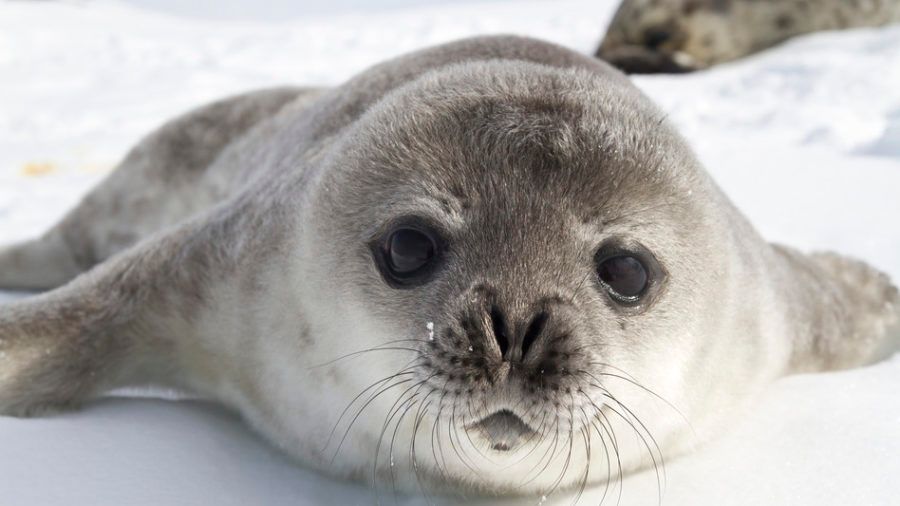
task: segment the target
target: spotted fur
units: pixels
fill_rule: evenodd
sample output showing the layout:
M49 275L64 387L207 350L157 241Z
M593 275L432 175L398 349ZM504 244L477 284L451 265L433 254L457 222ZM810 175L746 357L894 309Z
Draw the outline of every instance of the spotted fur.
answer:
M740 58L771 47L795 36L820 31L875 26L900 22L900 1L896 0L624 0L615 14L595 55L630 73L675 73L701 69Z

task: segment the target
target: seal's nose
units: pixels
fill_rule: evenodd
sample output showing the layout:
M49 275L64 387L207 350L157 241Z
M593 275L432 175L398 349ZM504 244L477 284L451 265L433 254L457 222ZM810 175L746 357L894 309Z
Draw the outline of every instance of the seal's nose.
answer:
M493 335L498 345L504 361L513 362L522 362L535 343L544 337L546 324L549 318L548 310L541 310L531 315L525 326L519 325L514 326L520 331L511 331L507 321L507 316L499 305L493 305L490 310L490 317Z
M677 62L671 55L665 52L640 46L624 46L611 49L598 49L597 57L606 61L626 73L631 74L676 73L683 73L695 70Z
M484 437L490 442L491 449L498 451L509 451L516 448L531 438L534 433L517 415L508 410L500 410L477 423L470 428L479 430Z
M534 294L525 289L510 288L502 293L489 285L478 284L462 298L464 306L459 318L460 339L450 342L455 346L468 346L468 352L483 355L478 359L491 365L490 374L494 382L503 380L513 371L516 375L541 371L556 370L561 364L559 356L563 350L567 350L577 338L577 326L574 308L570 300L555 294Z

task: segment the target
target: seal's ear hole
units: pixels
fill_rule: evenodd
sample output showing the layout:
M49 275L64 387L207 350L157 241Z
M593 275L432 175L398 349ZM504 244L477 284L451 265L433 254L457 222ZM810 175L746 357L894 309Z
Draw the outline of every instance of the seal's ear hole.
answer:
M891 344L897 337L898 291L887 276L864 262L831 253L818 253L807 255L776 245L775 249L787 263L790 295L791 316L795 331L792 370L797 371L837 369L862 365L879 359L896 350L896 344Z

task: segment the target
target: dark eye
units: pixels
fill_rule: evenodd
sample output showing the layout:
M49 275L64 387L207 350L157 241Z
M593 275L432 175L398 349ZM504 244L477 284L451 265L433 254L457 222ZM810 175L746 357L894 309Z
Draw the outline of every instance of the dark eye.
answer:
M385 278L396 287L411 287L425 282L433 269L438 252L437 242L434 234L429 231L408 227L402 227L394 230L387 235L381 246L379 265Z
M657 49L672 38L672 33L670 30L663 28L652 28L646 32L644 36L646 48Z
M428 264L434 256L435 250L435 244L428 235L413 229L400 229L391 234L387 247L387 258L392 272L401 276L405 276L414 273Z
M646 267L637 257L626 255L619 255L602 260L597 267L597 272L600 279L609 291L611 296L618 301L627 303L637 301L645 291L649 283L649 275Z

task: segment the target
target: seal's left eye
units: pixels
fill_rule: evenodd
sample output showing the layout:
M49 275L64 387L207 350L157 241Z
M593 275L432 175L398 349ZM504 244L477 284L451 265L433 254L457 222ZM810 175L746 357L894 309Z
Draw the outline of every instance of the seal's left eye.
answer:
M388 261L393 272L402 276L408 275L417 271L429 263L435 252L435 244L428 235L413 229L400 229L393 233L388 244Z
M608 296L611 301L631 314L636 314L650 308L661 295L668 280L668 273L652 252L632 239L613 237L603 243L595 253L594 266L599 286Z
M410 287L424 283L432 270L438 253L437 241L432 233L428 231L409 227L400 227L389 233L382 242L379 265L385 278L396 287Z

